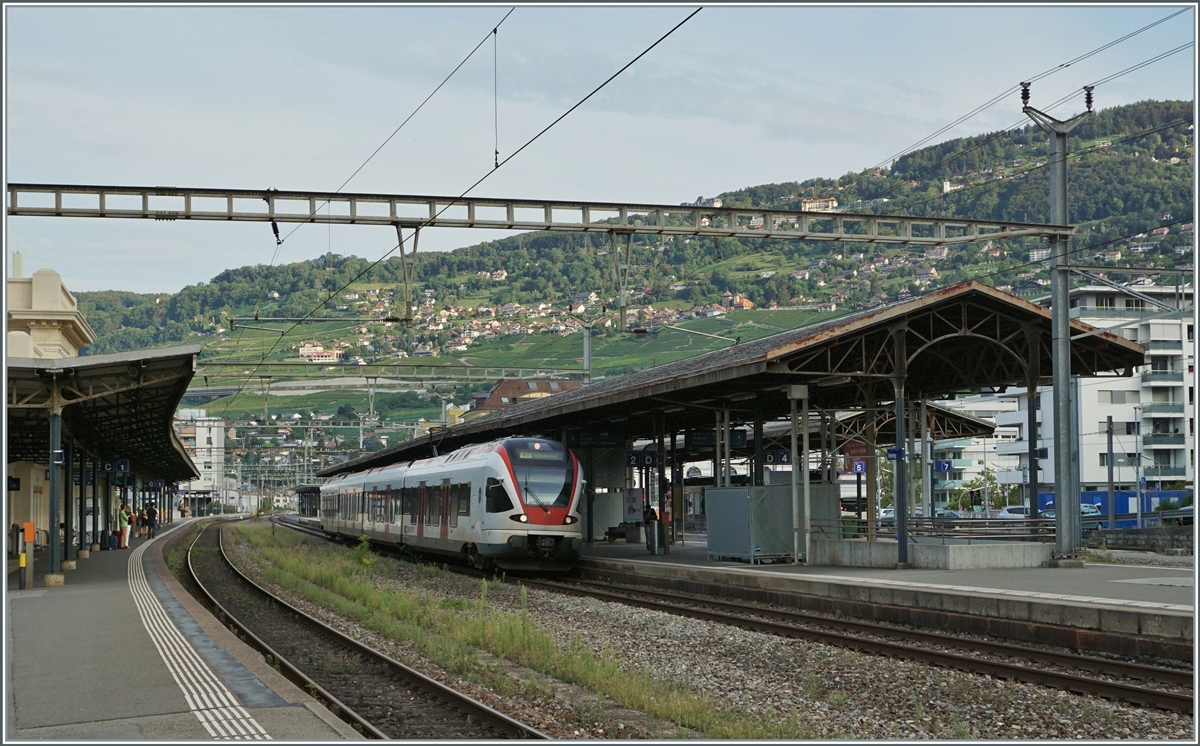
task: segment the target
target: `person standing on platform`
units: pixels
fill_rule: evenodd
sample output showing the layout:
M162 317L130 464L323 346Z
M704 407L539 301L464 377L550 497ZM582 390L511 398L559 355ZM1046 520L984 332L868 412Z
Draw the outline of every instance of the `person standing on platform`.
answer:
M129 519L129 507L123 503L121 507L118 511L117 518L117 525L119 533L118 542L118 549L124 549L128 547L128 543L130 530Z
M154 503L151 501L146 510L146 521L148 538L155 538L158 521L158 512Z
M139 513L137 518L138 530L138 537L147 537L148 533L148 518L147 507L143 506Z

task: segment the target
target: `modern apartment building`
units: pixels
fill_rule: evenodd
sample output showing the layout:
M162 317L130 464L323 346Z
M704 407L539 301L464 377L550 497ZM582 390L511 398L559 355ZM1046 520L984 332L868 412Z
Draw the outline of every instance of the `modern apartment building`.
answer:
M188 493L218 496L222 488L225 468L225 420L218 417L208 417L205 409L179 409L176 414L175 428L186 451L200 472L200 478L184 485Z
M941 407L955 410L965 415L997 424L996 432L988 438L969 438L933 441L932 453L934 461L950 461L951 472L934 473L933 496L935 506L943 506L968 484L980 478L986 469L994 475L1020 469L1020 461L1005 447L1018 439L1019 429L1010 422L1012 414L1017 411L1017 402L1010 397L997 394L981 394L936 403ZM989 488L982 495L981 509L997 509L1005 504L1002 496L993 494Z
M1194 400L1195 394L1193 290L1190 286L1161 286L1143 282L1129 287L1142 297L1136 297L1115 288L1097 285L1071 289L1071 317L1147 346L1147 363L1130 377L1072 379L1079 438L1080 486L1083 491L1103 491L1108 488L1106 417L1113 416L1114 485L1117 490L1135 490L1140 472L1149 489L1194 479ZM1030 397L1024 391L1013 395L1020 410L997 417L997 423L1018 428L1018 438L998 449L1002 454L1019 458L1018 467L998 474L1001 483L1023 484L1028 466L1027 415ZM1039 491L1053 492L1054 475L1053 406L1050 389L1045 386L1033 400L1038 417ZM1047 306L1048 298L1036 301Z

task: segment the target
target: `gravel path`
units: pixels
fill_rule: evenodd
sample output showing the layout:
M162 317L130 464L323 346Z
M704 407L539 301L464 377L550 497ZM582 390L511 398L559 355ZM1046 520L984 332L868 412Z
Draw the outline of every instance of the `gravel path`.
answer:
M531 617L565 644L574 634L598 653L608 648L624 659L621 667L649 672L684 683L727 707L786 718L796 712L814 738L913 739L935 738L1170 739L1194 741L1194 723L1191 717L899 660L887 659L806 641L791 640L607 602L528 589L528 606ZM276 588L281 596L361 640L388 650L393 657L557 738L675 738L700 736L678 732L641 714L598 699L578 687L540 677L542 684L506 697L443 671L415 654L410 646L387 642L374 633ZM425 591L451 599L478 600L479 581L445 572L431 573L402 562L383 558L388 570L380 584ZM519 589L513 582L489 584L488 604L503 610L520 611ZM508 674L522 680L537 676L526 669L506 663Z

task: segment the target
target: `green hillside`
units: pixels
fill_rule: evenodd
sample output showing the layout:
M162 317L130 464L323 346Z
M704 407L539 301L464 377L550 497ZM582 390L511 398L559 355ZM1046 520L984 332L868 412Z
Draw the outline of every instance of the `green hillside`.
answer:
M422 256L417 262L418 297L430 299L413 329L383 320L398 310L403 293L399 258L390 259L347 287L369 264L369 259L331 255L278 267L260 265L235 268L173 294L140 294L118 291L77 293L81 310L99 336L85 355L194 341L203 344L201 363L238 363L237 367L206 369L210 385L228 385L266 355L269 361L296 360L300 341L315 340L362 361L412 362L403 358L423 350L439 353L421 362L578 368L583 354L580 335L558 327L573 324L561 311L573 293L595 292L599 299L585 314L595 320L613 316L614 285L607 241L581 234L533 233ZM613 375L723 347L730 342L671 329L666 324L745 341L818 318L818 305L844 313L973 278L1007 289L1046 277L1042 263L1028 261L1036 241L978 242L936 258L898 245L843 245L817 242L639 237L635 238L630 283L650 334L620 335L598 323L594 347L596 375ZM1193 213L1191 101L1148 102L1100 111L1072 133L1069 194L1072 219L1080 226L1073 248L1105 243L1102 251L1121 251L1122 257L1088 257L1091 262L1169 266L1191 261L1192 233L1181 233L1177 222ZM1003 221L1045 221L1049 209L1045 135L1031 127L952 140L906 154L884 169L741 189L718 195L726 206L801 209L803 199L833 197L849 212L947 216ZM285 336L263 329L232 329L231 316L302 316L324 302L317 315L346 320L303 325ZM741 294L756 307L714 318L678 316L720 302L723 293ZM1137 236L1173 220L1177 224L1164 236ZM915 277L933 267L937 276L918 283ZM552 305L550 316L533 312L539 303ZM329 402L294 403L319 410ZM237 409L254 410L250 402L237 401ZM508 274L501 280L487 276L501 269ZM503 316L503 304L522 305ZM424 411L435 404L396 411Z

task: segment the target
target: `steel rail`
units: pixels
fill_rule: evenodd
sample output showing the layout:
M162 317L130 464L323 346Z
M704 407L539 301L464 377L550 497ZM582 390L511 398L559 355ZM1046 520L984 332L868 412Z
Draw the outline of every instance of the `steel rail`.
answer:
M938 245L1032 236L1070 236L1075 232L1072 226L911 216L640 203L598 202L252 189L9 183L7 215L30 216L151 219L161 221L189 220L353 224L410 228L442 227L658 235L701 236ZM37 195L51 195L52 205L21 204ZM327 215L319 215L317 205L329 202Z
M1108 659L965 637L843 618L834 618L806 612L769 609L752 605L699 597L673 592L642 589L638 593L689 603L698 603L734 611L822 625L871 634L880 634L912 641L957 648L977 652L1025 658L1043 663L1078 668L1095 672L1186 687L1193 686L1194 674L1192 670L1176 669ZM622 587L593 581L573 580L576 584L606 588Z
M755 619L744 615L746 609L757 615L772 615L770 610L668 593L588 583L600 587L619 588L620 593L549 581L521 579L527 585L601 599L734 626L775 635L800 638L890 657L904 658L963 671L1032 683L1082 694L1095 694L1106 698L1177 712L1192 713L1194 703L1192 695L1093 679L1058 671L1052 671L909 645L868 639L832 631L814 629L784 622ZM874 634L893 635L896 629L813 616L810 620L827 626L833 624ZM1045 651L1009 645L994 650L1047 662L1043 655L1055 655ZM736 609L744 614L734 614L698 608L668 601L653 600L650 596L681 599L689 603ZM950 645L957 643L959 638L934 634L933 644ZM931 634L905 630L896 636L918 639ZM1127 670L1145 675L1154 667L1138 666ZM1100 667L1109 662L1072 655ZM969 648L980 652L991 644L979 640L980 648ZM1186 682L1191 684L1191 674L1187 673Z
M547 735L457 691L354 639L349 637L270 593L241 572L226 554L222 538L219 534L220 555L223 561L234 573L242 583L256 593L270 600L314 628L348 646L365 656L383 664L412 683L429 691L473 717L515 737L549 740ZM247 629L247 634L271 654L282 665L294 668ZM228 619L242 630L246 627L222 609ZM353 713L330 695L329 699L348 713ZM318 686L318 690L325 697L326 692ZM381 732L378 737L387 739ZM189 571L191 566L189 553ZM371 727L374 732L380 732Z
M316 697L331 706L334 713L368 737L373 739L388 740L388 736L376 728L336 697L318 684L279 654L238 619L227 611L203 584L192 563L192 551L204 532L215 525L219 526L230 521L223 520L210 523L201 528L189 546L186 559L190 579L204 595L203 601L215 610L216 619L237 629L237 634L247 640L251 646L268 657L268 662L273 662L283 675L302 689L316 693Z
M1054 651L846 619L836 619L806 612L784 611L664 591L633 589L592 581L573 580L568 583L521 578L519 582L558 592L566 592L729 624L771 634L803 638L893 657L903 657L974 673L980 673L1115 699L1177 712L1192 712L1193 696L1114 682L1100 681L1070 674L902 645L812 629L785 622L772 622L747 618L745 614L781 618L854 632L888 636L931 645L941 645L971 652L1024 658L1042 663L1191 688L1194 672ZM325 535L280 515L279 522L298 531L321 536ZM671 601L727 609L741 614L710 612ZM479 575L470 568L454 568L466 574ZM669 601L653 601L636 595L658 597Z

